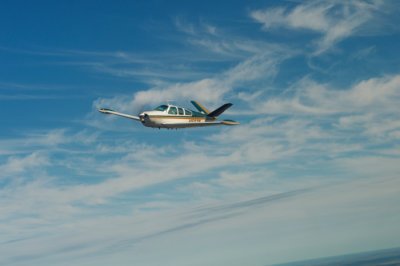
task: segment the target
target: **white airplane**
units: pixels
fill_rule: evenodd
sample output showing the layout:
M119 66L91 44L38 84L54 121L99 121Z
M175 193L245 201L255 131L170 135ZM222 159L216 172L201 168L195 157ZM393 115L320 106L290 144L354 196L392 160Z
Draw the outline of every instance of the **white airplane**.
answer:
M161 105L151 111L145 111L136 116L120 113L110 109L99 109L98 111L104 114L112 114L142 122L145 127L173 129L191 127L198 127L220 125L237 125L240 123L230 120L217 121L217 117L232 105L231 103L227 103L218 108L214 111L210 112L199 103L195 101L191 101L198 111L194 111L184 108L172 105L171 104Z

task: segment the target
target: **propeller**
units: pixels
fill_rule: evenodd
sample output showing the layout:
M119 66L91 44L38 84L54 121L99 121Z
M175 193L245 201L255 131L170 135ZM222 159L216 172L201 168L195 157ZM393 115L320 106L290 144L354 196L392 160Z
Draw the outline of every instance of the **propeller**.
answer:
M137 115L140 119L140 120L143 124L146 118L147 121L149 118L147 114L143 114L143 112L149 109L149 105L147 104L143 104L139 106L138 106L132 110L132 113L137 113Z
M148 122L150 119L149 115L145 113L146 114L141 114L143 113L139 114L140 121L143 123L146 122Z

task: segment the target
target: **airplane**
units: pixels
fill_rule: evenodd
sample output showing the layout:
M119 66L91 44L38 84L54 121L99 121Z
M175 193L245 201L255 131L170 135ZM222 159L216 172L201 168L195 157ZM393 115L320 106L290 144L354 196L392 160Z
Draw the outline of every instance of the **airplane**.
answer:
M195 111L169 104L164 104L157 107L151 111L145 111L136 116L125 114L109 109L104 108L97 110L104 114L111 114L140 121L145 127L174 129L192 127L197 127L221 125L238 125L239 123L232 120L227 120L217 121L217 117L223 113L227 109L232 106L232 103L227 103L218 108L214 111L210 112L199 103L196 101L191 101L198 111Z

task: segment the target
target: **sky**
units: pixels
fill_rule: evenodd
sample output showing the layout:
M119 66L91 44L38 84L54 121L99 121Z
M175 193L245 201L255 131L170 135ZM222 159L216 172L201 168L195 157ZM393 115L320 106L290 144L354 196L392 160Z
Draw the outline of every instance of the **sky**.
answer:
M0 12L0 139L0 265L268 265L400 246L400 112L398 106L400 99L400 4L395 1L121 1L2 1ZM103 115L96 109L109 108L134 115L168 102L193 109L190 100L196 100L211 110L229 102L234 104L220 118L237 120L241 125L173 130L161 130L143 127L140 123L128 119Z

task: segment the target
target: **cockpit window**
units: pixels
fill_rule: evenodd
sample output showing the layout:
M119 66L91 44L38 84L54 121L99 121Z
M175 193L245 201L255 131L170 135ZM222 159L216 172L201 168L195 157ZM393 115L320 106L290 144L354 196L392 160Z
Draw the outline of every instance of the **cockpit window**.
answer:
M168 114L177 114L177 108L175 107L170 107L169 112L168 110Z
M179 114L179 115L183 115L184 113L183 109L182 108L178 108Z
M185 115L192 115L192 112L189 110L185 109Z
M153 110L161 111L164 111L168 109L168 106L166 105L161 105L157 107Z

